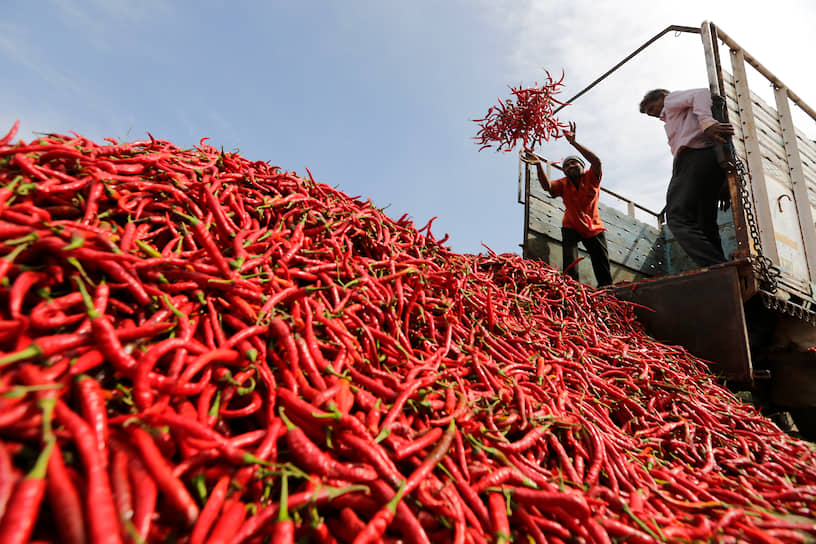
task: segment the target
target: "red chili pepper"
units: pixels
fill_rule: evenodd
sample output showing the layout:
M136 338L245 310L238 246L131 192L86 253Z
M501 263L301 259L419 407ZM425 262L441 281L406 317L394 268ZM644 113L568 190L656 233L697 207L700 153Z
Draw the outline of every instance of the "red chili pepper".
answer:
M133 486L130 479L129 458L135 456L135 452L123 442L116 440L114 443L114 448L112 452L109 473L110 471L111 484L114 497L114 501L121 525L132 529L134 512L133 493ZM128 535L124 534L121 536L125 537Z
M553 115L555 104L562 104L552 96L558 92L563 80L563 73L560 80L554 81L548 72L546 81L541 87L537 85L530 88L511 88L512 99L500 100L497 106L490 107L484 118L475 120L480 126L476 140L481 145L480 150L498 143L497 150L506 147L509 152L520 139L525 149L559 134L559 130L562 126Z
M310 528L309 537L311 542L314 542L318 544L338 544L337 540L332 533L328 525L325 521L320 521L317 525Z
M12 353L0 358L0 368L10 364L31 359L44 358L48 358L61 353L84 345L89 342L90 338L89 334L75 333L71 333L40 337L25 348Z
M504 484L512 484L519 485L525 482L524 475L515 467L504 466L491 471L471 485L474 492L478 494L492 487L498 487Z
M230 484L230 477L226 475L221 477L211 491L206 503L193 528L190 539L190 544L203 544L211 528L216 521L216 517L221 510L227 495Z
M346 493L364 492L368 490L365 486L355 485L342 488L334 488L326 486L289 495L287 506L290 510L309 504L320 506L329 502ZM254 516L249 518L234 537L233 542L239 544L254 536L266 526L270 521L278 516L281 504L276 503L261 510Z
M443 435L444 431L439 426L431 429L421 437L407 444L401 444L395 453L394 457L398 460L404 459L424 450L424 449L433 444Z
M85 375L80 375L77 379L77 384L79 391L79 397L81 413L86 422L91 426L99 451L99 457L103 465L107 465L108 457L108 449L107 445L108 439L107 409L103 391L99 383L94 379Z
M376 471L378 475L393 487L398 487L404 479L397 468L394 463L384 450L381 445L370 439L367 439L359 433L344 431L339 435L338 439L345 444L357 451L361 458L365 459Z
M585 499L581 495L569 493L538 490L521 487L514 487L512 490L512 497L517 503L532 505L541 508L560 508L579 519L584 519L588 518L590 514L590 510Z
M270 532L271 541L283 544L294 544L295 525L288 512L288 478L285 472L281 479L281 492L278 510L278 517Z
M352 544L367 544L375 542L381 539L385 531L392 521L396 513L397 506L402 499L405 492L405 486L402 486L391 501L377 511L355 538Z
M88 195L85 206L85 211L81 222L83 223L90 224L97 214L99 200L104 190L104 185L102 181L98 179L94 179L90 184Z
M131 482L133 482L133 526L136 533L143 540L147 538L151 527L159 490L152 475L148 472L138 456L128 458L128 466Z
M34 410L31 404L24 402L18 402L9 407L4 406L5 410L0 413L0 428L6 428L21 424L23 421L27 420Z
M411 544L430 544L429 536L423 526L417 518L412 508L405 501L401 501L397 505L393 521L393 526L402 536L405 541ZM394 488L381 479L365 484L371 488L372 493L376 500L375 504L381 504L386 503L394 497L395 493ZM395 489L400 489L398 484ZM343 497L350 497L350 495L346 495ZM355 533L360 531L359 527Z
M0 519L2 519L4 513L15 483L15 478L12 469L12 464L11 459L5 445L0 442ZM23 405L25 409L28 406Z
M414 470L406 481L404 493L410 493L436 466L446 455L453 441L456 430L455 422L451 422L448 426L441 439L431 452L415 470Z
M221 516L216 522L207 540L207 544L225 544L231 541L237 531L241 526L246 518L247 512L246 506L242 501L233 499L226 499ZM279 539L275 537L279 535L273 527L272 536L273 534L272 542L293 542L293 540Z
M393 404L385 418L380 425L383 428L389 428L401 412L404 405L413 394L418 390L428 386L435 382L437 378L436 374L432 374L423 378L413 381L405 386L402 391Z
M167 496L172 505L182 516L187 526L193 526L199 514L199 508L185 487L183 483L172 475L172 470L149 434L139 427L132 426L128 429L130 439L141 455L141 459L155 480L156 484Z
M488 496L488 504L491 514L491 527L495 542L500 543L511 542L513 540L504 497L501 492L490 492Z
M205 176L203 181L204 187L203 191L208 210L212 213L214 218L216 227L221 238L225 241L231 240L239 229L234 224L229 218L222 205L214 195L214 187L208 183L210 181L209 176Z
M146 411L150 409L153 404L153 393L151 383L149 378L154 367L164 355L175 350L184 350L189 345L189 341L181 338L170 338L155 344L140 358L135 371L133 389L133 399L137 409L141 411Z
M16 485L8 503L0 524L0 537L4 543L13 544L28 542L35 525L46 488L46 478L48 462L55 445L55 438L47 441L34 466L28 474Z
M16 120L7 134L0 139L0 147L3 147L9 144L16 134L19 129L20 121Z
M98 349L115 368L123 373L130 374L137 368L137 364L133 357L125 351L118 338L115 327L108 317L95 308L82 282L78 280L77 284L83 296L91 322L92 335ZM107 284L101 283L97 288L96 298L105 299L109 290Z
M361 482L375 480L378 474L369 466L361 464L345 464L338 461L320 449L315 443L311 441L302 429L294 425L284 414L284 410L280 409L279 415L287 427L286 439L288 444L299 464L309 471L323 476L346 479L352 482Z
M243 406L235 408L223 408L219 410L220 417L225 419L242 418L250 416L261 411L263 407L264 401L260 393L253 391L248 394L250 398L248 402L243 403Z
M41 272L30 270L24 270L15 279L9 292L9 312L12 318L15 319L20 317L24 298L31 288L47 277Z
M208 485L234 474L228 496L249 515L234 535L236 540L262 539L280 513L278 499L268 494L283 472L293 490L288 507L296 537L308 538L320 518L339 540L354 540L336 524L343 507L354 508L384 540L487 542L493 534L487 502L501 485L514 511L508 520L515 539L604 541L608 538L686 540L713 538L718 519L723 539L795 541L790 531L816 531L774 523L771 512L803 515L815 495L814 453L799 441L786 439L765 417L737 402L707 374L707 366L677 348L658 344L641 333L630 309L605 292L586 289L545 266L511 255L457 255L440 244L428 224L418 229L406 216L393 221L372 205L293 173L205 146L185 151L155 137L139 145L97 145L79 136L44 135L32 144L0 147L0 240L7 242L0 266L5 283L6 316L0 315L0 426L4 448L16 464L40 437L43 419L30 400L50 394L61 397L57 431L71 478L106 514L87 518L88 537L111 534L146 541L190 539L173 502L141 465L135 448L111 446L109 474L98 473L108 454L99 450L101 436L71 410L81 410L81 396L50 388L90 371L103 390L111 439L127 442L130 429L147 424L160 427L155 444L177 483L191 491L199 474ZM511 91L514 103L495 108L509 143L530 147L536 135L558 138L559 128L546 108L557 102L538 87ZM366 485L340 497L325 486L346 486L347 475L308 470L322 457L299 459L277 414L281 408L321 454L342 467L361 469ZM67 334L65 347L46 357L37 352L17 353L56 334ZM101 531L104 521L128 516L126 479L131 483L132 529ZM43 508L34 535L50 538L55 508ZM377 509L393 500L403 481L411 499L397 502L393 515ZM95 287L94 298L74 292L73 277ZM454 419L459 428L445 447L443 427ZM740 520L721 506L725 502L746 511ZM31 269L45 275L29 287ZM607 518L638 532L603 523Z
M526 509L516 509L513 513L514 519L518 519L534 542L548 542L548 540L539 524L539 518L535 518L524 510ZM570 535L565 531L565 536L562 536L563 539L568 539Z
M43 181L48 181L48 176L41 171L41 170L34 162L21 152L14 153L14 162L25 174Z
M153 301L145 286L121 264L109 258L98 261L97 264L111 279L125 284L129 292L140 305L145 306L149 306Z
M48 462L47 475L47 491L50 507L52 511L61 541L67 544L82 544L87 542L87 537L81 498L76 486L72 480L64 464L60 450L57 446L51 454Z
M230 461L238 463L260 463L264 462L238 446L235 439L227 439L216 431L207 427L196 419L174 414L169 409L159 413L151 413L147 416L155 424L169 426L173 431L191 435L191 438L203 439L209 447L215 447Z
M83 494L88 507L93 509L95 515L88 518L89 534L92 540L112 544L120 542L116 509L114 504L110 482L99 453L99 447L96 441L95 436L89 425L66 405L62 401L58 400L56 405L55 414L57 420L68 428L77 445L85 467L87 478L86 490Z
M95 349L89 349L76 358L69 369L69 373L72 377L86 373L102 364L104 361L104 357L101 352Z
M656 542L654 538L643 532L633 528L617 520L610 518L599 518L599 522L609 535L615 538L623 538L628 542L635 544L653 544Z
M479 498L478 494L465 480L457 466L450 457L443 458L443 465L451 474L457 489L465 501L478 517L482 525L487 526L489 522L489 513L483 501Z
M65 315L64 311L82 302L81 293L75 292L48 301L44 301L32 308L29 316L31 321L32 326L47 330L51 330L70 325L82 320L85 317L83 313L79 313L71 315Z
M173 211L190 223L194 237L203 247L209 257L218 268L219 272L226 278L230 278L235 276L235 272L230 267L224 256L209 231L209 225L194 217L184 214L177 210Z
M0 259L0 280L3 280L7 275L13 264L15 260L21 253L27 249L27 244L21 244L16 247Z
M119 241L119 250L124 253L129 253L131 250L136 237L137 225L135 222L128 221L125 225Z

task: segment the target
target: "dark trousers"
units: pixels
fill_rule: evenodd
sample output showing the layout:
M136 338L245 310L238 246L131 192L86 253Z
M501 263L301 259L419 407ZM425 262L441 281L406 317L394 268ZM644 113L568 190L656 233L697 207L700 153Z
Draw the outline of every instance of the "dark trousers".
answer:
M672 177L667 192L667 202L666 213L668 226L680 245L693 261L700 267L713 265L726 261L722 248L717 221L718 200L721 188L725 180L725 173L718 164L714 147L702 149L687 149L680 152L674 162Z
M607 244L604 231L591 238L583 238L574 230L562 227L563 268L569 267L578 257L578 242L580 241L589 255L598 287L612 284ZM577 267L573 266L565 272L575 280L579 282Z

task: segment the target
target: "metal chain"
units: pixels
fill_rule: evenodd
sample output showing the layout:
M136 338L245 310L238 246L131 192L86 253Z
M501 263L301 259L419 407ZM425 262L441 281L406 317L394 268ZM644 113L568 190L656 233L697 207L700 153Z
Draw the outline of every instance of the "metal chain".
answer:
M748 182L749 174L744 163L737 155L733 143L729 142L726 146L718 149L718 153L721 164L727 172L735 175L749 232L757 255L752 255L749 250L748 260L751 265L755 275L759 277L760 281L764 281L768 290L774 294L778 288L778 279L780 271L771 260L763 255L759 231L753 209L753 203L748 188ZM721 94L712 96L712 113L715 119L721 122L729 122L729 116L725 97Z
M816 325L816 314L809 310L801 306L788 301L782 300L770 293L764 291L760 293L764 306L769 309L785 315L793 317L806 322L812 325Z
M781 273L779 269L774 265L772 260L763 255L759 231L753 209L753 204L748 187L748 179L749 175L743 162L732 150L732 157L734 161L732 172L735 174L748 229L757 255L749 254L748 259L756 275L765 282L767 289L774 294L778 288L778 279Z

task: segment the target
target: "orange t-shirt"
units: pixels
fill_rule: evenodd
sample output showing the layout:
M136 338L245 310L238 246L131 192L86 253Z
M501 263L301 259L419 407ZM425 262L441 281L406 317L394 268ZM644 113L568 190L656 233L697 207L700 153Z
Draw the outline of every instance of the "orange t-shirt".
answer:
M566 177L555 180L550 183L550 191L553 196L562 197L565 207L565 211L562 223L563 227L577 231L580 236L584 238L593 237L605 230L604 226L599 216L598 205L601 177L600 173L590 166L581 176L577 187Z

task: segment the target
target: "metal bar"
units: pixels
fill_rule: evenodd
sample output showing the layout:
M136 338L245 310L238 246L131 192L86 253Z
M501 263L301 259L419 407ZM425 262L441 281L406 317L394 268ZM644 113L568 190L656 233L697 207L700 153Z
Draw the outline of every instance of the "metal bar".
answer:
M630 205L654 216L659 219L661 212L656 212L637 203L601 185L600 190ZM547 168L546 174L548 179L552 179L551 170L554 167L561 170L560 166L553 163L546 159L542 158ZM521 178L519 178L519 182L521 182Z
M718 38L733 50L741 50L745 61L754 68L774 85L780 88L784 88L789 99L797 105L813 119L816 121L816 111L808 105L797 95L792 91L772 73L767 69L726 34L717 26Z
M746 211L741 199L741 194L737 174L737 158L732 143L732 138L728 136L726 144L715 143L714 148L718 162L725 172L732 213L737 248L733 259L744 259L750 254L751 250L748 238L748 231L746 217ZM720 59L717 35L717 27L712 23L704 21L701 27L701 33L709 82L709 86L712 102L712 115L719 122L729 122L729 115L726 101L725 88L722 67Z
M727 110L723 78L719 56L719 51L716 36L716 28L713 24L706 21L701 26L701 35L709 81L709 87L712 103L712 112L714 119L720 122L728 122ZM731 173L735 166L734 157L730 145L730 138L727 144L715 143L714 147L718 163L727 173ZM733 176L729 176L727 180L730 186L734 183Z
M713 23L709 23L713 53L714 53L715 69L717 74L719 86L719 96L725 98L725 92L720 55L719 53L717 28Z
M656 217L657 217L661 214L659 212L655 212L645 207L638 204L633 201L614 192L602 186L601 186L600 190L631 205Z
M530 200L531 178L529 166L525 164L525 182L524 215L525 219L524 224L524 228L522 248L522 258L528 258L529 254L528 242L529 238L530 214Z
M709 87L712 97L721 96L719 82L720 76L717 70L716 63L714 56L713 42L711 34L711 28L708 22L704 22L701 26L701 37L704 50Z
M600 190L626 203L652 215L659 219L661 214L659 212L655 212L623 196L610 190L601 185ZM546 159L541 157L547 168L546 174L548 179L552 179L551 172L552 167L562 170L559 166ZM521 184L521 175L519 178L519 184ZM521 164L525 164L524 162L520 160ZM520 199L518 203L523 203Z
M632 53L626 57L574 96L566 100L564 104L555 109L553 113L557 113L566 106L571 104L577 99L590 90L646 48L665 34L673 31L677 32L700 33L700 29L693 27L675 25L671 25L653 37L638 48Z
M795 130L788 101L787 89L783 87L778 87L774 90L785 151L787 155L787 162L792 182L793 194L799 220L799 226L802 236L810 284L816 284L816 230L810 227L813 223L808 194L808 188L798 147Z
M750 184L756 212L756 220L759 230L759 236L764 254L777 265L779 260L762 159L753 111L752 101L748 84L743 53L742 49L731 49L731 59L738 105L748 168L751 180ZM750 251L747 246L749 242L747 228L741 225L744 215L737 217L735 212L735 228L737 232L738 248L738 255L747 255Z

